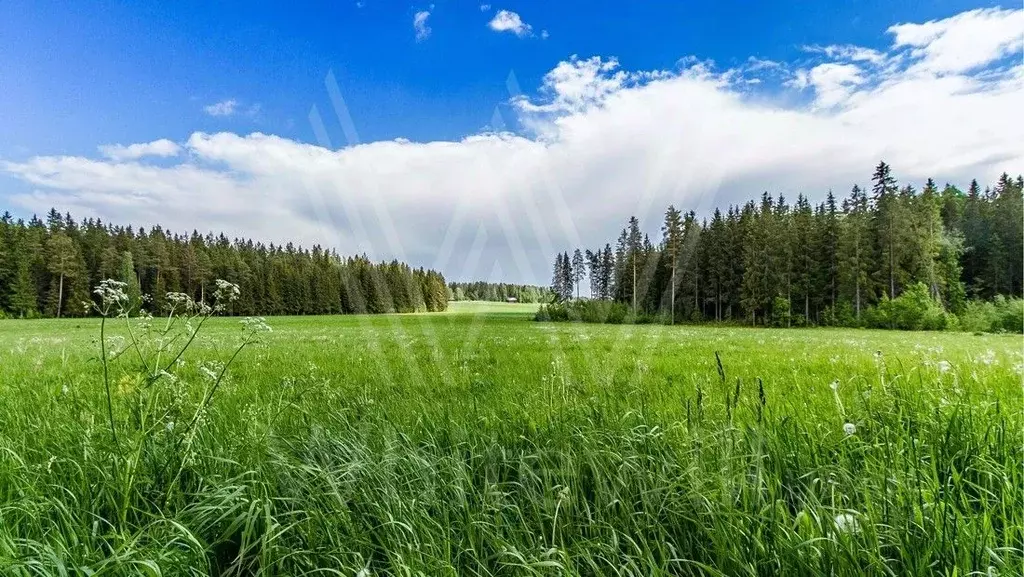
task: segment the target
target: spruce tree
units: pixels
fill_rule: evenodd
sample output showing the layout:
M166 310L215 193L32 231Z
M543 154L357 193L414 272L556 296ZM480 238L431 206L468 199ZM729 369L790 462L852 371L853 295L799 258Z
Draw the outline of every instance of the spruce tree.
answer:
M670 270L670 296L669 300L670 306L670 323L675 324L676 291L678 283L677 278L677 273L683 242L683 227L681 213L674 206L670 205L666 212L662 229L663 236L662 249L665 253L668 266Z

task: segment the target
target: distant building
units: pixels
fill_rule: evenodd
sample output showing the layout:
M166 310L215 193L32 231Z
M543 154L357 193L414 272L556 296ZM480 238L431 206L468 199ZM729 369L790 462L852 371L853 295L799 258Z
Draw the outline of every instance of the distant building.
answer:
M506 302L511 303L515 303L517 302L517 298L515 297L507 297Z

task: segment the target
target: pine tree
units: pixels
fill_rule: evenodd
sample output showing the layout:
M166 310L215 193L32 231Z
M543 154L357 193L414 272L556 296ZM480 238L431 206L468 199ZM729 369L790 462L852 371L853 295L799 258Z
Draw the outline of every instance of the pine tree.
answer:
M804 319L809 322L811 318L811 307L812 294L816 294L815 287L815 274L819 267L817 260L818 250L814 226L814 215L810 204L804 195L799 194L794 210L792 220L791 247L790 251L793 259L792 276L796 294L800 296Z
M57 318L61 317L65 296L64 292L65 280L76 274L76 247L70 238L60 230L60 225L52 225L50 229L55 231L46 244L48 270L51 274L56 275L55 286L51 294L51 306ZM51 210L51 216L56 212ZM62 218L58 222L63 223Z
M963 260L963 279L968 288L969 293L978 296L984 294L983 281L983 275L986 268L986 259L988 248L990 229L986 200L982 197L980 187L976 180L972 180L964 204L963 222L964 246L965 253Z
M579 248L574 250L571 263L572 267L572 277L573 283L576 289L576 298L579 298L580 287L586 275L585 261L583 254Z
M564 282L565 277L564 270L564 264L562 258L562 253L556 253L555 261L553 267L551 290L557 297L560 301L562 299L565 291Z
M899 249L898 227L901 223L896 192L896 180L892 177L890 168L883 160L876 168L873 177L872 199L874 210L874 233L877 240L877 246L878 262L882 265L876 276L886 279L886 290L890 299L894 299L896 295L896 268L899 257L897 253Z
M9 302L10 311L23 318L33 316L37 310L36 289L32 279L28 257L17 258Z
M856 320L860 320L862 311L868 302L873 299L869 283L870 272L874 267L872 263L872 242L870 232L870 215L868 202L865 193L855 184L849 197L844 203L844 217L841 229L840 250L841 254L839 272L842 292L853 304Z
M613 277L615 266L615 261L613 252L610 244L606 244L601 257L602 263L601 270L602 274L601 285L601 298L607 300L611 299L613 294L613 288L614 284Z
M637 310L637 275L640 265L639 261L641 257L642 243L642 238L639 227L639 221L635 216L631 216L629 220L627 230L626 246L628 266L630 277L630 293L632 304L632 309L635 316Z
M129 251L124 251L121 256L118 279L126 284L125 292L128 296L128 311L132 314L136 313L141 305L141 290L134 264L133 254Z
M675 324L675 314L677 279L677 273L683 242L683 227L681 213L671 204L667 209L662 230L663 236L662 245L670 271L670 323Z
M572 263L568 252L564 252L562 255L562 264L561 268L562 278L561 286L563 287L562 299L567 301L572 298L574 286L574 275Z
M820 278L817 287L827 292L827 301L830 312L834 315L837 304L839 285L839 273L840 225L837 206L835 197L830 189L825 202L820 208L819 233ZM834 317L828 321L834 323Z

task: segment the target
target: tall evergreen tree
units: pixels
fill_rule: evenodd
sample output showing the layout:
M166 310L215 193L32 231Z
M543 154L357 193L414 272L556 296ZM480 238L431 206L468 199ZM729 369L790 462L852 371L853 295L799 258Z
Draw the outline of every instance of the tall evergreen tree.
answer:
M580 289L582 282L586 275L586 267L583 254L579 248L574 250L571 263L572 265L572 278L576 291L576 297L579 298Z
M670 271L670 323L675 324L676 292L678 283L677 278L677 273L683 242L683 226L681 214L674 206L670 205L667 210L662 228L663 239L662 246Z

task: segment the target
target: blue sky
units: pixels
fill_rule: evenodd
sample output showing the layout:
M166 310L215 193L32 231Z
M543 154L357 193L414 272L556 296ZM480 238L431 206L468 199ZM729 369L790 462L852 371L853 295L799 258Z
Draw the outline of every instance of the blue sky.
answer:
M843 191L867 178L881 156L906 180L993 180L1002 169L1020 173L1022 128L1006 121L1021 104L1023 10L984 2L859 1L822 3L740 2L487 2L394 3L370 0L323 3L217 2L59 2L7 0L0 23L0 206L22 216L54 206L75 214L180 229L214 229L264 240L314 242L441 267L453 278L502 277L545 282L550 252L613 239L625 215L638 214L653 233L668 202L701 211L759 195L762 190L821 198L829 188ZM332 69L362 146L333 151L319 148L308 114L315 104L333 144L346 143L323 79ZM505 80L512 71L525 97L512 102ZM496 106L509 135L488 133Z
M494 105L508 98L504 78L513 70L524 92L535 91L553 64L570 56L613 55L628 69L667 69L689 54L729 67L751 56L784 62L803 57L801 46L843 43L879 48L888 43L883 30L893 23L941 18L978 5L970 2L893 2L885 0L811 3L730 1L720 2L506 2L481 12L480 2L431 2L404 4L377 0L321 2L67 2L8 0L0 26L0 135L0 153L9 159L34 154L82 154L105 142L139 142L162 137L183 138L194 131L261 131L310 142L314 138L306 116L312 104L326 105L323 76L333 68L362 140L405 138L416 140L453 139L475 132L489 123ZM486 25L498 9L515 11L536 30L548 30L548 39L494 33ZM215 118L203 113L204 105L234 98L244 110L258 105L258 112ZM417 42L411 21L419 10L429 10L430 37Z

